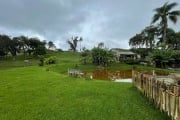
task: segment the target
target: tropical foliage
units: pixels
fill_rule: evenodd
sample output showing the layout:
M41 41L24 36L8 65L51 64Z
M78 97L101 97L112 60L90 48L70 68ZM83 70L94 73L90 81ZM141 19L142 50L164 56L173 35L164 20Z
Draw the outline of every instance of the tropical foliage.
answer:
M139 33L134 36L129 40L129 44L132 48L133 51L139 54L145 59L147 55L148 60L152 62L153 60L156 64L156 66L162 67L166 67L167 63L173 62L172 61L172 60L176 61L176 63L180 62L177 58L179 56L175 50L180 50L180 32L175 32L172 28L168 28L168 20L173 21L171 22L176 23L178 19L178 16L180 16L180 10L172 10L176 5L177 7L177 3L165 3L164 5L158 8L154 9L155 13L152 20L151 25L145 28ZM160 21L160 23L156 25L152 25L157 22Z
M174 3L170 3L166 2L164 5L158 8L154 9L155 13L156 12L153 17L152 22L153 23L158 22L156 21L160 20L160 24L159 24L161 28L162 38L162 42L166 42L166 33L168 26L168 20L173 21L171 22L176 23L178 19L177 18L179 15L180 17L180 10L176 10L172 11L172 10L176 5L177 7L177 3L173 2Z
M113 56L112 52L107 49L98 47L96 47L92 49L92 63L96 65L107 66L108 64L109 63L110 63L113 58Z
M81 42L83 40L82 37L74 36L76 37L73 37L69 40L67 40L68 45L69 43L70 49L71 50L74 52L78 51L77 50L77 46L78 42ZM80 47L80 49L81 49L81 48Z
M57 57L56 56L53 56L46 58L45 61L46 64L56 64L57 62Z

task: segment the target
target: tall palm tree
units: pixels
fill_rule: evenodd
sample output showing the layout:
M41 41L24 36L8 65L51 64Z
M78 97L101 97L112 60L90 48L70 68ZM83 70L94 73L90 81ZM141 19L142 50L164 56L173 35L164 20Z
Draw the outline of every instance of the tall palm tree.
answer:
M168 3L167 1L164 5L158 8L154 9L155 13L156 12L153 17L152 22L153 23L158 22L156 21L160 20L160 24L162 31L162 39L163 37L162 41L163 43L166 42L166 32L168 25L168 19L174 23L178 22L177 21L177 17L180 16L180 10L176 10L172 11L172 10L176 5L177 7L177 3L175 2L168 4Z
M69 40L67 40L68 45L69 43L70 49L71 50L74 52L78 51L76 50L78 41L78 36L74 36L76 37L73 37Z

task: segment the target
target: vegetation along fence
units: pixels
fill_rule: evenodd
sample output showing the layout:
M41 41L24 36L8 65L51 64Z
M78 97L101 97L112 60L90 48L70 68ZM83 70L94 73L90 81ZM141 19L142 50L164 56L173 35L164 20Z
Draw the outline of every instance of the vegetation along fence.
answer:
M158 76L154 74L148 74L136 71L132 71L132 73L133 85L137 87L148 99L154 103L156 107L160 109L162 111L167 113L171 118L176 120L180 120L180 88L179 81L180 76L173 74L174 75L162 76Z

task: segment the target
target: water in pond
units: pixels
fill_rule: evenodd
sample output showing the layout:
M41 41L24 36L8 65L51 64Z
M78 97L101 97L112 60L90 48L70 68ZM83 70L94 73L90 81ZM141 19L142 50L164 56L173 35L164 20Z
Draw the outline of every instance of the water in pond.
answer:
M90 76L92 75L94 79L107 80L123 79L133 78L132 77L132 70L113 70L103 69L99 69L101 70L96 70L89 72L91 71L88 71L84 72L85 77L86 76ZM168 74L167 72L157 71L154 73L157 75L161 75L165 76L163 75L168 75ZM152 71L143 71L143 73L148 74L152 74Z
M110 70L104 69L102 70L97 70L89 72L84 72L86 76L91 75L92 75L94 79L108 80L117 79L121 79L132 78L132 70L127 70L121 71L115 70L117 71L113 70Z

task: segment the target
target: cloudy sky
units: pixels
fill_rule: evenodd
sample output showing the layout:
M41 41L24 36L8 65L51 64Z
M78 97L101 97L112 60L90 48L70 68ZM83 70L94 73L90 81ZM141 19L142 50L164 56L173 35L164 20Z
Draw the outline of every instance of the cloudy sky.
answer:
M48 40L54 41L57 47L66 50L69 48L66 41L73 36L82 36L83 38L82 46L84 46L87 48L92 48L100 42L104 42L105 46L109 48L129 48L128 43L129 39L137 33L142 32L140 31L149 25L152 19L153 13L154 15L153 9L158 7L164 4L167 0L0 0L0 34L7 34L11 36L16 36L23 35L31 37L38 37L42 40ZM176 25L170 24L168 26L173 28L177 31L180 31L180 19ZM174 9L180 9L180 0L169 0L171 2L177 2L179 5Z

